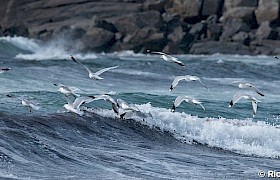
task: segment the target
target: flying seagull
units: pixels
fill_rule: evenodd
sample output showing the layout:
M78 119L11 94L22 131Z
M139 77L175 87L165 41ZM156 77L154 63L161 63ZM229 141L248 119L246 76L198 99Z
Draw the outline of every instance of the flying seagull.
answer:
M67 100L67 104L63 104L65 105L63 107L69 111L70 111L79 115L82 116L84 112L82 110L81 112L80 106L85 103L89 103L93 101L94 99L94 97L92 96L84 96L76 98L74 102L70 102L72 101L68 98L66 98Z
M102 69L94 73L86 66L84 65L73 57L71 54L70 56L72 60L80 65L86 69L86 70L89 74L89 78L95 80L99 80L104 78L100 77L101 74L112 69L114 69L120 66L115 66Z
M11 70L11 68L0 68L0 74L1 74L7 71Z
M31 113L33 109L35 110L39 110L40 108L40 107L29 101L28 100L15 97L16 99L20 100L22 105L28 108L29 112ZM5 96L9 97L14 97L12 95L8 94L8 95Z
M54 84L55 86L59 86L59 87L58 91L62 93L66 96L72 95L76 97L80 97L80 95L74 92L79 90L81 90L75 87L69 87L62 84Z
M94 101L97 100L101 100L108 101L112 104L112 108L115 113L118 114L119 114L119 110L117 104L117 103L112 97L107 94L101 94L103 95L98 95L94 96L94 98L95 96Z
M162 58L164 61L171 62L175 63L181 66L185 67L185 64L182 62L178 60L178 58L172 56L162 52L153 52L155 51L150 52L150 50L147 50L147 52L149 52L153 54L157 54L161 55L160 58Z
M235 81L232 83L238 83L238 87L242 89L250 89L254 91L261 96L265 96L263 93L258 90L255 86L250 83L244 82Z
M280 59L276 56L274 56L275 59Z
M234 96L230 102L229 107L231 107L236 103L242 98L243 98L252 102L253 114L253 118L256 114L257 108L257 103L259 102L261 102L252 96L244 93L237 92Z
M175 100L173 104L173 106L171 110L173 112L175 112L175 109L184 101L191 104L196 105L200 105L204 111L205 109L201 102L191 97L187 96L178 96Z
M187 82L192 81L199 81L204 87L208 89L206 85L201 82L200 78L196 76L186 75L184 76L179 76L175 77L175 79L173 81L169 91L171 91L176 87L179 82L180 81L182 80L186 80Z

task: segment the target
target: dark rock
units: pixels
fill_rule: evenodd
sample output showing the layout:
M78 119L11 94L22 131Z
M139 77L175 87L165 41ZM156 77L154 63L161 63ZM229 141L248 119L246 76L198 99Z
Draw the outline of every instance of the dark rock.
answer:
M279 16L279 1L277 0L268 0L270 1L264 0L259 0L259 4L258 7L255 11L256 17L258 24L260 24L265 21L267 21L271 22L273 20L277 19Z
M148 12L138 13L120 16L115 17L107 19L107 22L111 23L116 27L117 31L123 34L131 34L139 29L146 27L151 27L158 28L158 29L163 27L163 22L161 18L160 13L156 11L150 11Z
M201 14L201 10L202 0L173 0L172 2L172 6L166 8L166 12L172 16L178 15L187 22L189 23L193 23L193 24L199 21L200 21L199 15L200 16Z
M256 22L254 12L255 8L249 7L234 7L236 8L232 8L226 11L220 19L221 22L226 22L231 19L241 19L241 20L249 25L250 25L251 23L253 27L254 27L256 23L252 24L254 22L255 20Z
M11 27L4 30L3 33L6 36L15 36L15 35L19 36L23 36L27 37L29 36L29 32L27 27L23 25L18 25L20 26L11 26Z
M187 33L186 33L183 38L181 42L179 44L180 49L181 49L186 52L188 53L191 47L195 40L195 35Z
M223 29L223 31L221 36L220 39L225 40L229 39L235 34L241 31L242 32L250 32L251 30L249 26L240 19L230 19L224 24Z
M268 21L262 23L261 24L257 30L256 32L256 36L258 40L265 39L274 39L274 40L278 38L278 31L271 28Z
M218 41L220 36L221 36L222 30L222 25L217 23L218 20L218 16L216 15L212 15L208 17L206 21L207 27L207 37L208 39Z
M257 7L258 5L258 0L224 0L224 10L227 11L229 9L236 7Z
M208 16L213 15L215 14L219 16L222 12L223 4L224 0L204 0L203 2L202 0L201 15L204 16Z
M236 34L232 37L232 40L235 42L240 42L245 45L248 46L250 45L251 40L249 34L245 32L240 32Z
M170 54L180 54L184 53L177 43L169 42L163 49L162 51L167 53Z
M189 32L189 34L190 34L194 35L197 40L198 38L198 40L207 38L207 26L205 22L198 22L200 23L195 23L197 24L193 25Z
M193 44L193 45L190 50L190 53L195 54L213 54L217 53L228 54L237 54L246 55L251 54L249 47L245 46L240 43L236 42L223 42L213 41L209 41L207 42L201 42Z
M95 24L96 22L95 26L106 30L111 32L116 33L117 31L116 27L111 23L105 20L102 19L96 20Z
M115 37L114 33L111 32L100 28L94 27L85 34L81 40L83 43L85 47L85 50L94 50L98 52L104 51L107 52L115 41Z
M168 40L169 40L174 43L176 44L180 42L183 38L185 33L183 31L181 26L178 26L178 27L174 29L172 33L168 34Z

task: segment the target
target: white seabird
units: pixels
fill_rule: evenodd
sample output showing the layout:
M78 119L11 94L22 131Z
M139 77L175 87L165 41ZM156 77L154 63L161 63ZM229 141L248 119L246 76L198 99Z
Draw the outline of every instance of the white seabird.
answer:
M242 89L250 89L254 91L261 96L265 96L263 93L258 90L255 86L250 83L244 82L235 81L232 83L238 83L238 87Z
M81 111L80 106L85 103L89 103L93 101L94 99L94 97L92 96L83 96L81 97L76 98L74 102L70 102L72 101L68 98L65 99L67 99L67 103L66 105L65 103L63 107L69 111L73 112L74 113L79 114L81 117L84 113L85 112Z
M146 51L151 53L153 54L157 54L161 55L160 58L162 58L164 61L171 62L175 63L181 66L185 67L185 64L182 62L178 60L178 58L172 56L162 52L157 52L153 51L151 52L148 50Z
M14 97L17 99L20 100L22 105L28 108L28 109L31 114L32 110L32 109L37 110L38 110L41 108L37 105L36 105L28 100L19 98L18 97ZM5 96L9 97L13 97L12 95L8 94L8 95Z
M11 68L0 68L0 74L1 74L7 71L11 70Z
M178 96L175 100L173 104L173 106L171 110L173 112L175 112L175 109L184 101L188 103L196 105L200 105L204 111L205 109L205 108L200 101L197 100L191 97L187 96Z
M203 83L201 81L199 77L190 75L186 75L184 76L179 76L175 77L175 79L173 81L169 91L171 91L176 87L179 82L179 81L184 80L188 81L186 82L193 81L197 81L201 83L204 87L208 89L208 87Z
M40 107L25 99L22 99L21 102L22 105L27 107L28 108L31 113L32 111L32 109L37 110L41 109L40 108Z
M74 92L77 91L81 90L75 87L69 87L62 84L54 84L55 86L59 86L59 87L58 91L62 93L66 96L72 95L76 97L80 97L80 95Z
M256 114L257 110L257 103L259 102L261 102L252 96L244 93L237 92L234 96L230 102L229 107L231 107L236 103L242 98L243 98L252 102L253 114L253 118Z
M86 70L89 74L89 78L95 80L100 80L104 78L100 77L101 74L112 69L118 68L120 66L115 66L102 69L94 73L86 66L84 65L73 57L73 56L70 55L70 56L72 60L80 65L86 69Z
M117 103L112 97L107 94L101 94L103 95L98 95L94 96L94 101L99 100L109 101L112 105L112 107L113 111L117 114L119 114L119 110L117 104Z

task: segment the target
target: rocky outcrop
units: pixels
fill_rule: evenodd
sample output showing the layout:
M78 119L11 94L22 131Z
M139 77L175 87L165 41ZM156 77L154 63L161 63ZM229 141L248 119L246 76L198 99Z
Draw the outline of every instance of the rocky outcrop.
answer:
M99 1L95 0L91 1L87 0L23 0L19 1L13 0L1 0L0 13L0 36L13 36L15 35L29 37L47 41L61 37L73 42L72 46L77 45L76 50L83 51L108 52L126 50L132 50L136 52L144 52L148 49L174 54L179 53L209 54L216 53L251 54L279 54L280 50L280 37L279 0L243 0L121 0Z

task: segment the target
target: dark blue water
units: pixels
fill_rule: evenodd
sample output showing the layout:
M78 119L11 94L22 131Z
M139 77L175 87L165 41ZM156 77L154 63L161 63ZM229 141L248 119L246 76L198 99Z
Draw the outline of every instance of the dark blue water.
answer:
M186 64L185 68L163 61L156 55L135 54L129 51L109 54L83 54L71 49L67 49L63 40L46 44L19 37L13 38L0 38L0 57L1 67L12 67L10 71L0 74L0 104L1 110L0 125L0 177L10 179L257 179L259 171L279 170L280 143L279 114L280 101L279 89L280 61L268 56L207 55L178 55L177 57ZM96 101L86 105L90 109L82 116L68 112L63 107L67 100L57 90L53 83L59 83L80 88L82 95L94 95L108 93L115 99L120 98L138 107L145 116L133 115L130 119L122 120L115 115L108 102ZM241 100L232 108L228 108L230 100L237 91L248 93L260 100L256 116L252 119L252 107L249 101ZM120 65L118 68L102 74L103 80L96 81L89 79L86 70L69 59L71 54L94 71L106 67ZM175 76L187 74L198 76L209 87L209 91L197 82L182 82L170 93L169 88ZM175 113L171 112L173 102L178 95L188 95L200 100L207 110L183 102L177 109ZM239 89L233 81L245 81L256 85L266 96L262 97L252 91ZM31 113L19 101L24 98L38 104L40 109ZM14 98L8 98L6 94L12 94Z

